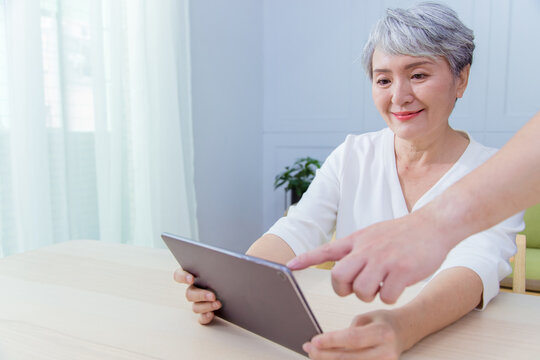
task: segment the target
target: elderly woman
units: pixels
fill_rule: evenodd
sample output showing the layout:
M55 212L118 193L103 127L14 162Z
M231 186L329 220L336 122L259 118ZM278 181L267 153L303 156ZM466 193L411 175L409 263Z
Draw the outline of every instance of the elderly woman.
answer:
M372 84L373 99L378 110L388 127L377 132L349 136L327 159L299 204L250 247L247 254L285 263L297 255L327 243L335 230L338 239L374 223L403 216L423 206L459 179L488 159L495 151L476 142L466 133L452 129L448 120L456 101L463 96L467 85L474 47L472 31L462 24L455 12L443 5L426 3L407 10L399 9L388 10L374 28L364 49L363 62ZM523 227L521 213L484 232L471 236L452 250L440 268L413 301L399 308L362 314L356 318L349 329L319 335L303 347L312 358L395 359L424 337L450 324L475 308L483 309L498 292L499 280L512 271L507 259L515 252L514 237ZM187 298L194 302L193 310L200 315L200 323L207 324L213 319L213 311L221 306L213 293L190 286L187 291ZM179 282L192 284L192 276L180 270L174 275ZM343 278L354 277L339 261L334 270ZM378 288L363 289L361 299L371 301L377 292ZM347 295L363 284L352 283L348 288L335 288L338 294Z

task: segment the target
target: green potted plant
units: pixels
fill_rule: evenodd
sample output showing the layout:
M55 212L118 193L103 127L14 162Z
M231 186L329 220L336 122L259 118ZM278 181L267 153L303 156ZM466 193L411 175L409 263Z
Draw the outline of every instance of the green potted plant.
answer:
M275 176L274 189L284 186L286 192L291 191L291 204L297 203L308 188L315 175L317 169L321 166L319 161L310 157L307 157L296 160L292 166L286 166L284 171Z

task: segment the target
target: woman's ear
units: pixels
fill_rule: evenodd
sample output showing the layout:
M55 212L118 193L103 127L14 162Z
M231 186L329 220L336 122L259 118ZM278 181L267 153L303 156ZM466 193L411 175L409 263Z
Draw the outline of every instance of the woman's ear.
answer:
M467 64L461 71L458 77L457 82L457 87L456 98L460 98L463 96L468 84L468 80L470 71L471 64Z

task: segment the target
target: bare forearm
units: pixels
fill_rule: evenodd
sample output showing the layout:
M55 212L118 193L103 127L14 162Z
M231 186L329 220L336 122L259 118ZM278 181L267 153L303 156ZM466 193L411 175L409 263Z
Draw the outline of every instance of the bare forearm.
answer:
M442 234L448 234L446 240L452 247L465 238L473 234L484 230L498 223L516 213L540 202L540 113L538 113L499 151L492 158L448 189L440 196L420 210L417 216L428 222Z
M475 308L481 300L483 286L480 277L470 269L462 267L446 269L435 277L422 291L415 299L401 308L396 309L403 338L403 350L407 350L423 338L453 323Z
M284 264L286 264L290 260L295 257L295 254L288 244L284 240L277 236L272 234L266 234L253 243L245 254Z

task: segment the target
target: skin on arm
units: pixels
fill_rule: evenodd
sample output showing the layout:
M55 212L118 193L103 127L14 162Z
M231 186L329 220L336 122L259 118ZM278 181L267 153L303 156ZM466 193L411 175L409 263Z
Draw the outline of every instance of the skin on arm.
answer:
M187 300L193 303L192 308L195 313L200 314L199 319L199 323L204 324L208 324L214 319L214 311L221 308L221 302L215 296L213 292L194 286L194 279L193 275L179 268L174 272L174 278L177 282L189 285L186 291L186 296ZM284 264L293 258L295 254L285 241L276 235L266 234L253 243L245 254Z
M300 255L287 264L291 269L296 270L327 261L341 260L332 272L333 287L340 296L354 292L363 301L371 301L379 293L382 300L387 303L394 303L405 288L427 277L439 267L451 249L468 236L487 229L518 212L540 202L540 147L537 142L540 137L540 111L500 150L490 159L452 186L424 207L404 217L375 224L354 233L347 237Z
M476 307L480 303L483 288L481 280L477 274L468 268L456 267L443 271L430 281L417 297L407 304L397 309L376 311L360 315L355 318L349 328L315 336L310 343L305 344L304 348L313 359L398 359L401 353L409 349L423 338L447 326L456 321Z
M282 264L285 264L295 257L295 253L285 241L276 235L270 234L265 234L251 245L246 254Z
M437 219L440 223L446 218L447 228L457 223L461 229L461 237L465 237L486 229L498 223L512 215L533 205L540 202L540 147L537 142L540 137L540 111L521 129L511 138L507 144L485 163L476 169L442 194L426 211L437 209L442 219ZM453 248L461 239L449 242Z

